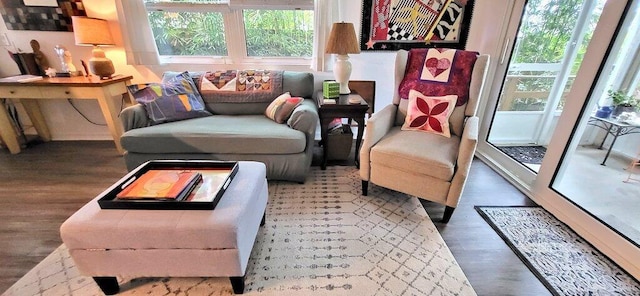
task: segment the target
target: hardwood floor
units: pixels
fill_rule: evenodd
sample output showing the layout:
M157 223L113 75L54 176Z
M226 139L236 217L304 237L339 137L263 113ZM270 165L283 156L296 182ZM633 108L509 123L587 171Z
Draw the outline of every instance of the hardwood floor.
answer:
M59 229L62 222L85 203L111 185L127 172L122 157L118 155L112 142L106 141L66 141L39 144L29 147L19 154L13 156L5 149L0 149L0 259L0 291L4 291L61 244ZM427 202L423 203L478 295L551 295L546 289L472 207L476 205L528 205L533 203L479 160L475 160L463 197L449 224L438 223L445 207Z

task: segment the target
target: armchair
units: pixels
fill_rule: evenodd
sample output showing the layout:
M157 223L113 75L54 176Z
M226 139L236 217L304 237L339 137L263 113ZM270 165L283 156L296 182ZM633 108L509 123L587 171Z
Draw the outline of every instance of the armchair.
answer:
M367 122L364 139L360 153L360 172L363 195L368 195L368 182L390 189L442 204L446 206L442 221L447 224L457 206L465 184L477 144L478 128L479 121L476 113L478 102L485 80L486 71L489 59L489 55L479 55L469 71L470 81L468 88L468 100L462 105L459 100L449 116L450 137L428 132L402 129L410 100L401 97L399 90L406 72L409 55L408 51L401 50L397 53L395 67L395 92L392 104L375 113Z

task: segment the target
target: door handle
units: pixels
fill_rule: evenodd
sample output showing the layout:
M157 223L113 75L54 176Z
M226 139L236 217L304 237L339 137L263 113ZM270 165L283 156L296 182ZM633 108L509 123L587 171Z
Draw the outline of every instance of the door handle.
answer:
M501 57L500 62L500 64L503 64L505 60L508 47L510 42L510 38L507 38L505 42Z

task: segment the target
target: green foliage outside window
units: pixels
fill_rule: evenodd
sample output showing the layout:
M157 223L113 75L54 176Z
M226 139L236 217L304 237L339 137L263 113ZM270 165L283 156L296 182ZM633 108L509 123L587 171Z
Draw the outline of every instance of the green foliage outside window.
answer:
M258 56L262 57L266 56L289 57L312 57L313 31L313 12L301 10L244 10L244 20L246 33L247 51L248 56Z
M516 44L511 64L556 64L562 62L568 43L571 38L583 4L584 0L529 0ZM509 71L508 76L525 76L530 78L519 80L516 91L527 92L549 92L554 83L557 72L552 70L548 71L534 71L521 69L516 71ZM582 43L578 45L577 56L572 66L569 80L563 92L562 98L557 110L562 110L565 102L565 97L571 85L583 58L585 52L602 9L600 3L587 22L588 27ZM539 111L543 110L548 98L516 98L512 106L519 110L534 110Z
M229 34L238 34L238 28L225 28L222 13L216 12L204 13L188 12L172 12L154 11L149 13L149 20L160 55L195 56L229 56L225 36L225 31ZM311 57L313 40L313 12L302 10L244 10L245 37L248 56L267 57Z
M227 56L227 50L224 33L224 26L222 14L214 12L210 13L174 12L149 12L149 20L160 55L197 56Z

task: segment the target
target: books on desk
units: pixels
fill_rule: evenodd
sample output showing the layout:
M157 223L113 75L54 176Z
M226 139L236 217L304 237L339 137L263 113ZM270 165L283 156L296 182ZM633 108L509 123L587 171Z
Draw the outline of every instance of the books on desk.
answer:
M20 82L22 83L43 80L43 76L31 75L19 75L17 76L13 76L1 79L0 80L0 81L5 82Z
M185 199L202 179L201 173L186 170L170 169L154 169L146 172L125 187L121 192L116 195L116 199L127 200L161 200L180 201Z

